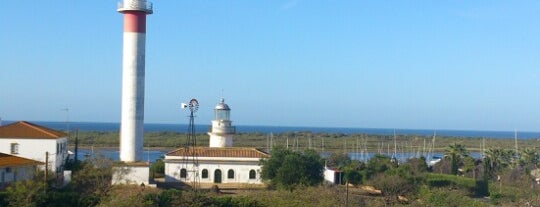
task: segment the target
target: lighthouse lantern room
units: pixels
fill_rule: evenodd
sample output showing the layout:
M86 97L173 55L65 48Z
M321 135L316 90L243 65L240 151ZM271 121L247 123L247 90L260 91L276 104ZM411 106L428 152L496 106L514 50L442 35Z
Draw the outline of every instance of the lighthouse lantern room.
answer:
M208 133L210 137L210 141L209 146L212 147L232 147L233 142L232 138L236 131L234 127L231 125L232 121L230 119L230 109L228 105L224 103L223 97L220 102L216 106L214 109L214 120L212 120L212 125Z

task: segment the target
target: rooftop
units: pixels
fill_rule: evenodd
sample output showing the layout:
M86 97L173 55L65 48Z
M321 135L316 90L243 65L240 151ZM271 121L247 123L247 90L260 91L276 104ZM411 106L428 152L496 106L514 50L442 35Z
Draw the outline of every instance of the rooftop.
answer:
M0 153L0 167L12 167L19 166L38 165L42 165L45 163L34 160L20 157L2 153Z
M63 132L54 130L28 122L24 121L18 121L20 122L15 122L4 126L0 126L0 138L17 138L40 139L55 139L65 137L67 137L67 134Z
M197 147L193 148L179 148L167 153L166 156L191 156L195 155L199 157L224 157L247 158L269 158L270 155L262 151L255 148L230 147L229 147Z

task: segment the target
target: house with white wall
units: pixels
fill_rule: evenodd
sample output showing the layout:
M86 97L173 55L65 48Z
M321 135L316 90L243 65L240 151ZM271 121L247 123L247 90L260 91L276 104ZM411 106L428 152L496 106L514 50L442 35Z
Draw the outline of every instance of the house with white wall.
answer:
M9 184L14 182L33 179L38 166L42 165L45 163L34 160L24 158L3 153L0 153L0 189L2 189Z
M204 147L188 146L182 147L165 154L164 162L165 164L165 182L170 183L183 183L188 185L197 184L209 186L213 185L242 187L244 185L252 186L254 185L263 184L260 173L261 169L259 163L261 159L271 158L269 154L258 149L246 147L233 147L233 136L236 131L230 119L230 107L221 99L214 109L214 118L211 123L208 134L210 136L209 147Z
M324 173L324 179L326 183L333 184L344 184L344 181L343 172L337 169L328 167L325 166Z
M61 177L63 172L65 163L68 157L68 138L67 134L62 132L51 129L28 122L24 121L20 121L5 125L0 127L0 153L10 154L11 155L44 162L49 170L56 173L57 177ZM48 153L48 160L46 158Z
M269 154L254 148L230 147L196 147L194 148L180 148L170 152L165 155L165 182L180 182L190 184L196 181L202 184L263 184L260 174L261 167L259 164L260 159L269 158Z

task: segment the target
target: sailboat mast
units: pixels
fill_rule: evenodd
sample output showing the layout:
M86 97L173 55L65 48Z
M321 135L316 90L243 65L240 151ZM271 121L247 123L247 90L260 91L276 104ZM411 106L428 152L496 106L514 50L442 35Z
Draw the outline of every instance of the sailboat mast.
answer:
M514 131L515 146L515 150L516 156L518 155L519 151L518 147L517 134L517 130Z

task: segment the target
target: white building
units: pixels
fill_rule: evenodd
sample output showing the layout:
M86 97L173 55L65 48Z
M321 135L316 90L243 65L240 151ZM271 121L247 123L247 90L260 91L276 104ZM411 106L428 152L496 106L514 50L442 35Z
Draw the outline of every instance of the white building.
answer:
M0 152L29 159L35 160L46 163L46 155L48 152L48 161L47 166L49 170L57 173L57 176L61 176L64 169L64 165L68 156L68 139L65 133L27 122L23 121L19 121L4 126L0 126Z
M0 153L0 189L2 189L12 182L27 180L33 179L35 173L38 165L42 165L45 163L34 160L24 158L3 153Z
M343 176L343 172L339 170L327 167L325 167L324 172L324 179L326 183L335 184L342 184L344 179Z
M236 130L231 124L229 107L222 98L214 109L214 119L208 133L210 137L209 147L195 147L191 146L179 148L166 154L164 159L165 165L165 182L172 183L184 183L190 185L199 183L203 186L209 184L225 185L230 184L240 187L244 184L262 184L262 180L260 174L261 167L259 164L260 159L269 158L269 154L255 148L237 147L233 147L233 136Z
M222 183L247 184L263 184L260 175L261 166L258 165L261 158L269 158L268 154L257 149L253 148L245 148L225 147L221 148L207 147L197 147L195 148L181 148L165 154L165 182L181 182L190 184L197 180L200 184L211 183L219 184ZM194 165L194 154L199 166Z

